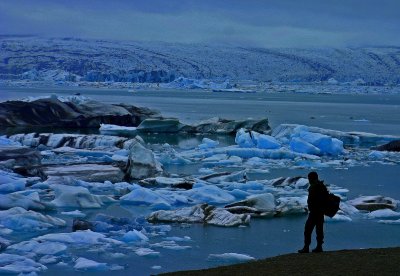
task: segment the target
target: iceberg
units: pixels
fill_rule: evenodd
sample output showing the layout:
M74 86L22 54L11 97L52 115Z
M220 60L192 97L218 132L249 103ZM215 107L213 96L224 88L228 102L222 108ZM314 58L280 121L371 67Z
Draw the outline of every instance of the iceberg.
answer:
M219 226L229 227L243 225L249 223L250 219L250 215L240 214L233 214L226 210L222 208L217 208L213 206L206 204L201 204L190 207L186 207L175 210L170 210L168 211L162 210L151 213L147 218L148 221L153 222L175 222L202 223L209 224Z
M268 135L257 133L259 132L248 130L246 130L242 128L237 131L235 139L236 144L237 144L241 147L245 148L256 147L262 149L277 149L281 147L281 146L280 142L273 137Z
M21 231L25 232L34 231L41 231L50 229L55 228L63 227L67 224L64 220L47 215L42 214L31 210L29 212L23 208L19 207L15 207L4 211L0 211L0 224L9 229L16 231Z
M47 270L47 267L41 264L36 262L29 258L22 256L11 254L2 253L1 255L0 253L0 273L9 274L19 274L23 273L24 274L40 272Z
M350 200L347 201L348 204L352 205L359 210L374 211L381 209L388 209L395 210L397 207L398 202L394 199L389 197L385 197L380 195L375 195L377 196L363 196Z
M129 231L122 236L122 241L129 243L144 243L148 241L149 239L148 237L141 232L133 229L132 231Z
M81 231L66 233L55 233L43 235L33 239L42 242L47 241L63 243L75 245L98 245L103 244L118 245L122 245L122 242L114 239L108 238L103 234L90 231L92 230L84 230L86 231Z
M55 199L50 203L57 207L90 208L99 208L104 205L105 202L110 202L115 200L106 196L95 195L91 194L87 188L78 186L71 186L59 184L54 184L50 186L55 192Z
M216 186L212 185L206 185L204 186L185 191L183 194L199 203L218 204L224 204L229 203L235 200L235 197L233 196L228 192Z
M387 219L400 218L400 212L393 211L392 209L379 209L381 210L376 210L371 212L366 215L368 219Z
M231 263L247 262L250 261L255 260L255 258L250 256L250 255L245 254L233 253L225 253L221 254L209 254L208 259L210 261L224 262Z
M146 188L140 186L135 184L131 188L131 192L121 197L120 200L122 204L139 205L149 206L154 209L170 209L171 206L167 199L160 195L156 192Z
M67 246L64 243L47 241L41 242L40 242L36 240L32 240L28 241L24 241L16 244L14 244L8 247L8 250L12 250L23 254L32 253L38 255L59 255L67 250Z

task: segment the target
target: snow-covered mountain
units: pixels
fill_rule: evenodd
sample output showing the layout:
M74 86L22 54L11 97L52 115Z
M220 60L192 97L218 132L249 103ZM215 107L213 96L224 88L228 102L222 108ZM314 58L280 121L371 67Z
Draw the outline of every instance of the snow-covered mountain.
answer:
M169 82L180 76L197 79L223 80L227 79L240 80L293 82L311 82L326 81L332 78L340 82L358 82L377 85L384 84L400 84L400 47L383 47L327 49L274 49L230 46L214 46L199 44L182 44L139 42L131 42L72 39L74 38L54 39L31 37L13 37L5 36L0 38L0 79L19 79L63 81L81 81L150 82Z

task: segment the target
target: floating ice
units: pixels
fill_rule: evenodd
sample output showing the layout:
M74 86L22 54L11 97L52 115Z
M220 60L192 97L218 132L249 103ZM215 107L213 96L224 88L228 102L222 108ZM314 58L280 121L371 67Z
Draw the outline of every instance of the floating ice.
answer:
M79 257L76 261L74 267L74 269L80 270L91 271L102 271L110 269L108 268L110 267L106 264L108 263L99 263L95 261L91 260L81 257Z
M148 241L149 240L148 237L141 232L136 230L133 230L126 233L122 236L122 241L129 243L144 243Z
M122 135L131 135L137 133L137 127L120 126L116 125L108 124L100 124L100 129L99 127L100 132L105 134Z
M226 262L230 263L245 262L255 260L255 258L250 256L250 255L245 254L233 253L224 253L222 254L209 254L208 259L209 261Z
M189 249L192 247L190 246L184 245L186 246L179 245L174 241L161 241L163 242L156 243L151 245L152 247L168 249L173 250L182 250Z
M58 184L60 185L54 185L50 186L55 190L55 199L51 203L58 207L67 207L90 208L100 208L104 204L103 199L107 202L113 201L112 199L105 196L94 195L90 193L90 192L87 188L76 186L70 186L64 185Z
M160 254L160 252L155 251L149 248L139 248L134 251L134 252L139 256L158 257Z
M242 128L238 132L237 130L235 141L240 147L247 148L256 147L262 149L276 149L281 147L281 144L274 137L256 132L254 131L248 131Z
M350 217L342 213L340 213L338 212L335 216L331 218L327 216L325 216L325 221L328 222L350 222L353 220Z
M274 213L276 207L275 203L275 199L273 195L270 193L263 193L265 194L253 195L252 195L248 197L244 200L230 204L226 206L227 208L234 207L238 208L239 207L249 207L255 209L257 213Z
M8 146L20 146L22 145L18 142L16 142L10 139L5 136L0 136L0 145L1 147Z
M381 209L390 209L395 210L397 207L397 201L394 199L389 197L385 197L380 195L375 195L377 196L363 196L347 201L347 203L352 205L358 209L361 210L373 211Z
M290 142L290 149L296 152L310 154L315 155L319 155L321 152L321 150L313 145L299 138L294 137Z
M27 180L16 174L0 170L0 193L2 194L15 192L24 190L27 182Z
M65 212L61 212L62 215L78 218L82 218L86 216L87 215L79 210L75 210L73 211Z
M367 214L367 218L372 219L382 219L389 218L400 218L400 212L397 212L390 209L383 209L379 210L373 211Z
M145 188L138 185L132 185L130 193L125 195L120 198L121 203L125 204L140 205L148 206L154 209L167 209L171 208L170 203L163 197L150 189Z
M203 149L214 148L217 146L218 146L219 142L208 138L203 138L202 140L202 144L198 145L199 149Z
M8 250L13 250L22 253L33 253L39 255L58 255L66 251L67 247L65 244L58 242L53 242L47 241L39 242L35 240L29 240L31 241L26 241L15 244L12 245L8 247Z
M11 254L2 253L1 255L0 253L0 273L9 274L19 274L23 273L23 274L39 272L46 271L47 267L28 258L27 257Z
M48 234L35 238L35 240L42 241L50 241L70 244L85 245L104 244L108 244L119 245L123 243L114 239L108 238L103 234L88 230L84 231L80 231L68 233L56 233Z
M38 231L47 230L51 228L63 227L67 224L64 220L46 215L41 214L34 211L28 211L23 208L19 207L15 207L4 211L0 211L0 224L9 229L16 231Z
M213 185L206 185L198 188L194 188L185 192L185 195L198 202L198 203L221 204L225 204L231 202L235 200L235 197L233 196L228 192Z
M314 146L320 150L320 154L327 154L335 156L343 153L344 149L343 146L343 142L340 140L323 134L306 131L300 131L293 135L292 138L298 138L294 144L300 144L299 141L303 141ZM309 147L307 148L312 150L311 151L315 152L317 150ZM305 143L303 143L302 147L297 148L306 148Z
M250 220L250 216L242 214L233 214L226 210L221 208L216 208L212 206L205 204L182 208L175 210L167 211L163 210L157 211L150 214L147 219L151 222L165 221L172 222L179 222L202 223L206 223L219 226L223 226L227 227L236 226L244 224L248 224Z

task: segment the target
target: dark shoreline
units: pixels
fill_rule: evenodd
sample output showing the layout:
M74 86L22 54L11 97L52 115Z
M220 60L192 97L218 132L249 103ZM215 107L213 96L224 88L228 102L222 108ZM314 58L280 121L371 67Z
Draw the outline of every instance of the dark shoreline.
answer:
M323 253L295 254L289 254L245 263L200 270L182 271L163 274L162 275L225 275L400 275L400 247L394 247L392 248L384 248L334 251L328 251Z

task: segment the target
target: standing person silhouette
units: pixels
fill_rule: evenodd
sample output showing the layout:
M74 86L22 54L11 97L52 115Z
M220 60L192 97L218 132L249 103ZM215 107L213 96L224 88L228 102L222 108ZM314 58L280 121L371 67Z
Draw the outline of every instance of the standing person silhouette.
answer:
M316 234L317 244L316 248L311 251L315 253L323 252L322 245L324 241L324 233L323 229L324 219L324 207L326 199L327 199L328 191L326 187L323 183L323 181L320 181L316 172L310 172L308 175L309 184L310 184L308 191L309 192L307 202L308 203L309 215L307 220L305 224L304 235L304 247L297 252L302 253L309 253L309 247L311 243L311 238L314 227L316 227Z

